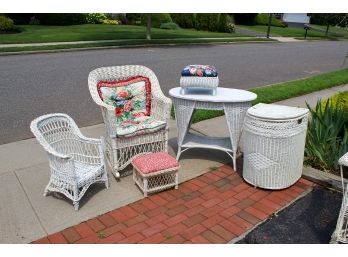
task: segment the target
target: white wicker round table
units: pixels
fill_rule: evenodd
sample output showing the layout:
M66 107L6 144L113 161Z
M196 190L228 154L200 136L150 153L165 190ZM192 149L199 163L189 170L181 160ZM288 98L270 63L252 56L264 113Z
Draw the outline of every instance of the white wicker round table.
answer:
M215 95L204 94L204 91L197 89L187 89L186 94L180 94L181 87L177 87L169 90L169 95L173 98L173 102L175 107L177 127L178 131L178 147L177 160L183 152L191 148L199 148L214 149L224 151L232 158L234 170L236 170L236 157L238 145L244 118L247 110L251 105L251 102L258 96L250 91L218 87ZM230 134L230 138L220 138L201 136L194 134L188 132L191 124L191 120L194 109L217 110L224 110L228 128Z
M255 186L268 189L282 189L291 186L301 177L302 173L304 151L309 109L270 104L258 104L248 109L243 128L243 151L244 149L243 177L247 182Z

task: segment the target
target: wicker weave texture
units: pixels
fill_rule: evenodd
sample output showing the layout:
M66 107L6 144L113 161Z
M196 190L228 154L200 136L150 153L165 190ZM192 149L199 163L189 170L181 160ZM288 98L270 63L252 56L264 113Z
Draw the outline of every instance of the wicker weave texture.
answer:
M32 132L48 154L49 162L51 173L49 182L45 189L44 194L46 196L48 192L60 192L73 201L75 209L78 210L79 206L79 202L90 185L97 182L104 183L108 189L108 179L105 167L105 163L103 151L103 140L87 138L82 135L75 122L67 114L55 113L41 116L32 121L30 127Z
M243 149L244 153L243 178L248 182L258 187L270 189L282 189L291 186L301 177L302 173L305 141L308 119L308 114L295 119L283 120L272 120L260 119L247 114L245 120L243 131Z
M230 103L218 102L198 101L178 98L174 97L173 100L175 108L178 133L178 148L177 159L179 159L181 153L191 148L198 148L202 147L220 150L226 152L232 159L234 168L236 171L236 158L240 136L244 118L247 110L251 105L251 101L241 102L228 102ZM197 138L197 142L192 142L189 147L185 147L184 142L185 138L191 136L188 132L191 124L192 113L195 108L199 109L214 110L224 110L225 114L230 136L230 146L228 150L223 145L219 144L219 140L216 140L216 145L214 145L213 139L208 137L211 147L206 142L206 140Z
M100 106L101 106L104 122L106 126L106 154L108 163L113 168L113 174L117 177L121 176L119 172L127 166L131 162L132 158L138 154L146 152L152 152L163 151L167 152L168 146L168 122L170 118L171 100L165 96L161 90L160 85L156 76L153 71L146 67L138 65L126 65L122 66L102 67L90 72L88 79L89 90L94 101ZM104 103L100 98L97 89L97 83L100 81L108 81L123 80L135 76L141 76L149 78L151 85L151 116L155 119L163 121L167 124L164 129L157 132L132 137L122 138L117 137L117 126L114 108L116 107ZM125 175L129 174L121 174Z

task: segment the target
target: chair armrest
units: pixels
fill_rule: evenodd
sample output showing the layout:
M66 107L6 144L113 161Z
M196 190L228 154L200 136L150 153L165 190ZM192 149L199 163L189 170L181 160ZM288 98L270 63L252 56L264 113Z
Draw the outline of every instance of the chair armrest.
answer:
M348 152L342 156L338 161L339 165L347 166L348 168Z
M167 97L162 94L160 97L155 97L155 95L152 99L151 108L151 116L155 118L156 119L161 120L167 122L167 126L170 118L170 114L172 103L171 99Z

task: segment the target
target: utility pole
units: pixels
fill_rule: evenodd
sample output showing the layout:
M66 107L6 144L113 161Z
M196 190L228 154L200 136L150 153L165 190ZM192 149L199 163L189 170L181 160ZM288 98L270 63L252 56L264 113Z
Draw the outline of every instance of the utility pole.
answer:
M269 13L268 27L267 32L267 38L269 38L270 34L270 30L272 19L272 13Z

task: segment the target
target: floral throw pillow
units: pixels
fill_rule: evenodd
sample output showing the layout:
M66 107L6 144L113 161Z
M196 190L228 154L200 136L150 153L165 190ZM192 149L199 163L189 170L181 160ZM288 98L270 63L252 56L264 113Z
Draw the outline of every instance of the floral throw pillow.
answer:
M202 77L217 77L218 75L217 71L215 67L211 65L200 65L197 64L193 65L189 65L184 68L181 73L182 76L185 77L191 76Z
M127 120L133 120L137 117L145 116L149 116L151 112L151 85L149 79L145 77L139 76L131 77L127 79L114 81L101 81L97 83L97 88L99 95L103 102L107 104L115 107L115 112L118 124L120 124Z

